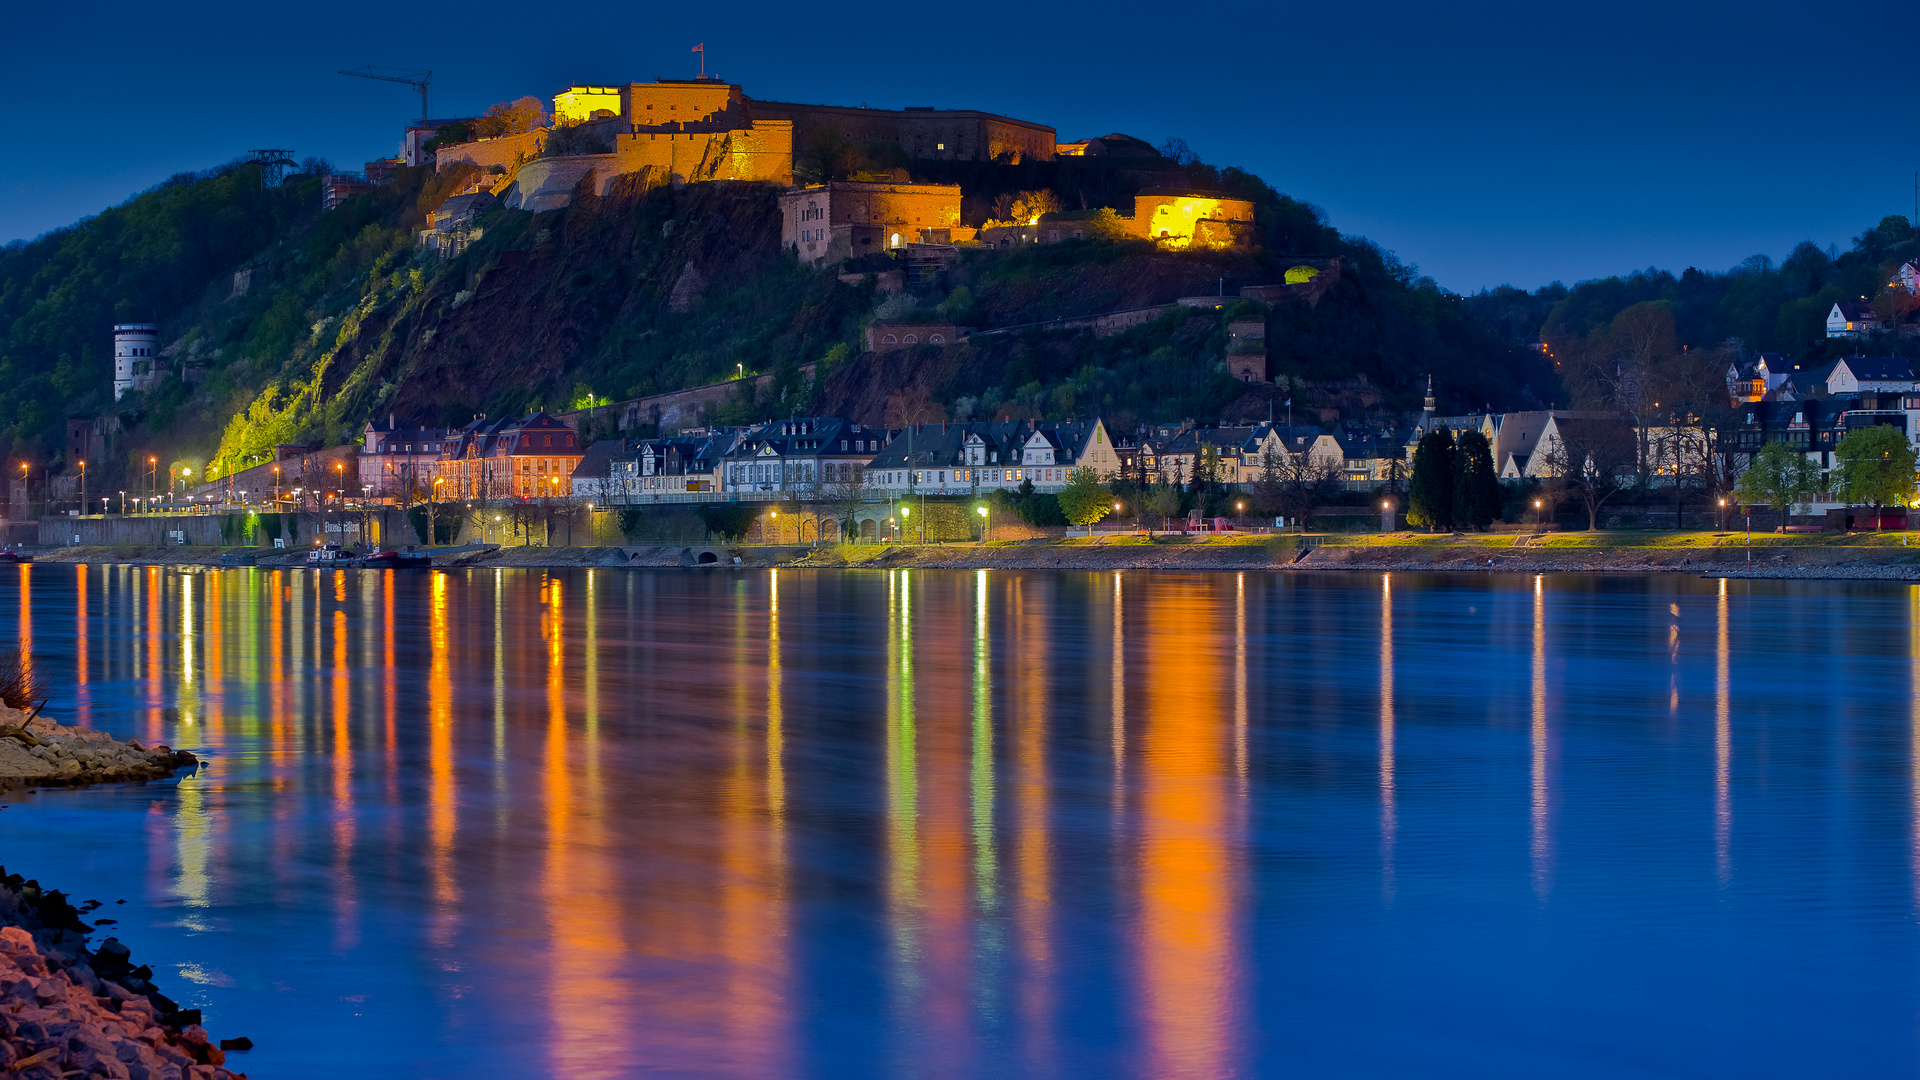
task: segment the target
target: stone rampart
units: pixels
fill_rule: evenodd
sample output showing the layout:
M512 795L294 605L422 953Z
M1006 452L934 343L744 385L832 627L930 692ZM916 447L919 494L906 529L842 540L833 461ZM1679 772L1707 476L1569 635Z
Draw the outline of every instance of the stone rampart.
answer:
M467 161L483 169L499 166L511 172L519 163L539 158L548 133L546 129L537 129L530 132L444 147L438 150L436 156L436 169L444 169L457 162Z

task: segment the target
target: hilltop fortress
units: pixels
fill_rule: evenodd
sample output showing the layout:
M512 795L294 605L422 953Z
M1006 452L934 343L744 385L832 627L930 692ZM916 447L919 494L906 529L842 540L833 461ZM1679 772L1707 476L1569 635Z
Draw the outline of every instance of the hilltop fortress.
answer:
M1091 235L1090 212L1055 213L979 228L962 224L961 184L910 182L906 168L826 182L819 159L841 149L893 148L915 166L938 170L969 162L1009 165L1092 159L1135 176L1132 214L1115 213L1109 229L1174 247L1245 247L1255 236L1252 202L1215 193L1161 188L1154 180L1184 181L1175 166L1141 141L1117 134L1062 144L1048 125L975 110L920 107L895 110L754 100L734 83L703 77L616 85L573 85L552 97L552 127L438 148L436 168L467 162L483 170L474 184L436 213L422 241L450 253L461 243L437 234L469 217L479 206L467 195L534 212L564 208L582 188L602 197L620 179L634 176L643 184L681 184L728 180L765 183L791 189L782 199L782 246L813 266L918 245L1051 243Z
M650 171L657 181L677 184L717 180L755 181L791 186L795 179L795 158L830 128L852 143L895 143L915 159L1000 161L1051 160L1056 143L1052 127L972 110L906 109L901 111L757 101L746 97L738 85L698 78L611 86L574 85L553 98L554 125L575 140L599 145L603 152L542 156L553 131L541 130L440 148L435 162L439 168L464 160L494 173L507 206L535 210L563 207L582 178L593 173L595 194L603 194L616 177Z

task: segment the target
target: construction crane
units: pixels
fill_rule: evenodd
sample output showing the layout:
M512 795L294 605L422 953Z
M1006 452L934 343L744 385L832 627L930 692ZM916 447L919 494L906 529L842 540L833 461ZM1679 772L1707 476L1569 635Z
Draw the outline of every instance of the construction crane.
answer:
M377 67L371 65L349 70L339 70L339 74L411 85L422 97L422 121L430 120L430 85L431 71L412 71L401 69Z

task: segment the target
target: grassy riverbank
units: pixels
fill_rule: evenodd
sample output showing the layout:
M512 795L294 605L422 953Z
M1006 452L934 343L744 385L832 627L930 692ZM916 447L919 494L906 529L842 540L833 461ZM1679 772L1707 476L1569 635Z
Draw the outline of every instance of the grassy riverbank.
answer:
M820 550L791 565L831 567L1048 568L1110 570L1230 570L1234 569L1491 571L1496 572L1671 572L1774 577L1852 577L1920 580L1920 543L1903 547L1901 534L1809 535L1754 535L1750 549L1744 533L1612 532L1527 534L1303 534L1202 537L1103 537L981 544L834 547Z

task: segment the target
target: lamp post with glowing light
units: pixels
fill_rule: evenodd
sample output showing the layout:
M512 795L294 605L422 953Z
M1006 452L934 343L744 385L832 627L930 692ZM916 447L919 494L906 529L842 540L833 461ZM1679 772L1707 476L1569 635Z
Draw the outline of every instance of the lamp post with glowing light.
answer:
M1540 499L1534 499L1535 519L1535 533L1541 531L1541 514L1543 503Z
M86 513L86 461L82 459L78 462L80 473L79 486L81 513Z
M975 508L982 521L982 543L990 542L990 522L989 509L986 504L980 504Z

